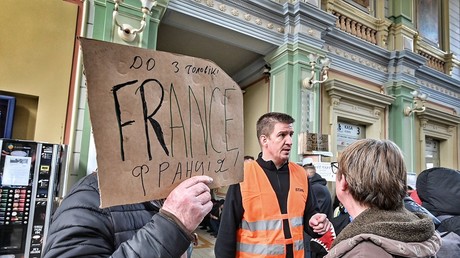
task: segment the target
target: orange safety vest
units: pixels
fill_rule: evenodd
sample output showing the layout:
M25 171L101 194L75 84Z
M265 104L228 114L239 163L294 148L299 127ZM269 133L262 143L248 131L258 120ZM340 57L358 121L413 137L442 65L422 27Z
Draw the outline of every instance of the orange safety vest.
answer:
M287 205L288 214L282 214L274 191L266 174L256 161L251 161L244 164L244 181L240 184L242 199L242 203L244 210L242 221L240 227L237 232L237 253L236 257L261 257L277 258L286 257L286 244L293 244L294 253L294 257L304 257L303 229L303 218L308 192L308 178L303 168L289 161L290 186ZM284 219L289 220L289 227L292 238L286 239L284 235L283 224Z

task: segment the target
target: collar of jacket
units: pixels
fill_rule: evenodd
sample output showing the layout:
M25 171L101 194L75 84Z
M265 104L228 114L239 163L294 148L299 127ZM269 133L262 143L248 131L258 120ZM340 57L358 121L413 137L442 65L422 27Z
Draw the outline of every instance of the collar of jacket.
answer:
M420 242L425 241L432 237L435 231L434 226L430 218L425 215L412 213L404 208L393 211L389 211L370 208L359 215L348 225L343 229L334 242L333 246L346 239L351 238L360 234L375 234L387 238L403 242Z

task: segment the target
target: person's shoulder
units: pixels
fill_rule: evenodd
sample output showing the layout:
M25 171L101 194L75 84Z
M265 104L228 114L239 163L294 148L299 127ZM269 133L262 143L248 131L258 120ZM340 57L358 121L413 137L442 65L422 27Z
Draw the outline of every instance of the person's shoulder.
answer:
M97 172L93 172L93 173L87 175L79 180L71 189L69 193L70 193L84 189L89 190L93 190L97 192L99 192L98 179L98 174Z
M369 253L370 255L371 253L373 258L390 258L394 257L381 247L377 245L371 241L363 241L359 243L344 256L342 257L369 257Z
M60 210L73 209L77 207L83 207L88 208L92 207L95 209L99 209L100 201L100 195L99 191L97 173L93 173L84 177L74 184L61 203L60 207L57 209Z

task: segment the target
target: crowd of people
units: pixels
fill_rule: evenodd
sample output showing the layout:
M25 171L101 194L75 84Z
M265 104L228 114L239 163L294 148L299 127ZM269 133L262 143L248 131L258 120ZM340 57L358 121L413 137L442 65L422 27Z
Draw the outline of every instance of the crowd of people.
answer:
M293 118L285 113L270 112L261 116L256 123L257 137L261 151L257 158L245 157L244 168L244 180L229 187L224 201L214 199L208 186L212 178L205 176L196 176L186 180L174 189L165 200L99 209L100 198L96 173L88 176L75 185L54 214L43 257L191 257L191 245L196 239L194 232L199 225L216 237L214 253L217 258L234 257L284 257L288 258L319 257L437 257L441 258L460 257L460 171L447 168L432 168L419 173L415 190L419 200L413 201L414 188L409 194L407 186L407 172L403 154L397 145L389 140L364 139L356 141L344 149L337 161L331 163L331 168L336 177L334 199L330 194L326 181L317 173L312 160L307 158L300 165L289 160L293 143Z

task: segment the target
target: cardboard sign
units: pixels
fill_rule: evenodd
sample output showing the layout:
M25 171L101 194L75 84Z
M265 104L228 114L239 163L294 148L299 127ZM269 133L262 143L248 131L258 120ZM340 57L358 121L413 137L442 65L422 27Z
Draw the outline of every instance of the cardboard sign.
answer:
M88 93L88 102L97 155L99 184L101 195L101 207L142 202L164 198L182 181L196 175L209 175L215 180L210 187L214 188L240 182L243 178L244 139L243 134L243 100L241 88L218 66L210 61L192 57L81 38L81 42Z

